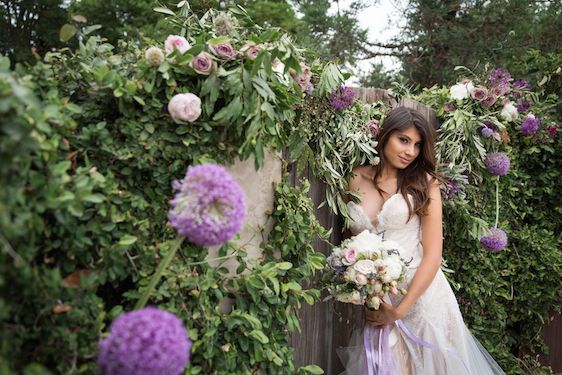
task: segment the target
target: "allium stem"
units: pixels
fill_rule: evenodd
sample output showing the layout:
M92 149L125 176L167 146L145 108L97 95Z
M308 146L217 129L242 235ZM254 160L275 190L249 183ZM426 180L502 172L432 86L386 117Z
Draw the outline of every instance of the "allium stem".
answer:
M171 261L185 238L184 236L179 236L173 243L168 253L160 263L156 271L153 275L146 289L141 297L136 304L135 309L143 308L146 304L153 290L156 285L160 280L163 273L165 269L167 269Z
M495 223L494 227L498 228L499 216L499 176L497 176L497 178L495 182L496 186L496 210Z

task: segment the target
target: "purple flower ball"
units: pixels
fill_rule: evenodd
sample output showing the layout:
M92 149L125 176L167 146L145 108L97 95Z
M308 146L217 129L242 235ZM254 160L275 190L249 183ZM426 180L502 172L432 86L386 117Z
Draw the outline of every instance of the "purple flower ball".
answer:
M180 375L190 360L192 343L188 337L188 333L181 320L172 313L153 307L148 307L143 309L122 314L111 324L108 337L99 343L98 363L101 375L158 375L163 374Z
M507 234L501 229L496 227L490 228L490 234L486 236L482 236L480 239L480 244L485 248L490 251L495 252L499 252L503 250L506 246L508 242Z
M355 96L355 92L351 88L344 86L342 86L331 93L329 97L329 101L332 107L336 110L341 110L346 108L350 106L354 103Z
M494 68L490 73L488 77L488 81L494 86L499 85L504 85L508 84L511 80L511 77L508 71L502 68Z
M502 176L506 174L509 170L510 164L510 159L505 153L497 152L495 153L491 153L487 154L485 161L486 168L491 175L498 176Z
M172 208L169 214L170 223L181 235L185 236L193 243L199 246L213 246L225 243L241 230L246 214L245 195L243 190L236 180L230 175L224 167L214 164L204 164L189 167L184 179L174 181L172 186L177 192L171 203Z
M494 130L486 126L485 126L481 128L481 133L485 138L489 138L492 137Z
M541 122L540 118L538 118L531 114L528 114L525 118L520 127L520 131L525 135L532 135L536 133L539 127Z

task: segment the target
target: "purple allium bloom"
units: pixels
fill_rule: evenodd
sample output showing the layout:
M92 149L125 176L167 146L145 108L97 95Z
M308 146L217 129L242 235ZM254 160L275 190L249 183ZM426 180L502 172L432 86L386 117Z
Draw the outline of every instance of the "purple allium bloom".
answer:
M520 127L520 131L525 135L532 135L536 133L540 125L541 121L541 119L536 117L532 114L528 114L525 118Z
M508 71L502 68L494 68L490 73L488 77L488 81L493 85L503 85L507 84L511 81L511 77Z
M188 363L191 355L192 344L181 320L172 313L153 307L149 307L142 309L122 314L111 324L108 337L99 343L98 363L101 375L157 375L164 374L177 375L181 374Z
M485 126L481 128L481 133L485 138L489 138L492 137L494 130L486 126Z
M503 250L506 246L508 242L507 234L503 230L499 228L494 227L490 229L490 234L486 236L482 236L480 239L480 244L485 248L493 252L499 252Z
M524 112L528 110L532 107L532 105L529 101L525 100L520 100L516 106L516 107L519 113Z
M530 90L531 88L531 86L529 82L524 80L518 80L513 83L513 87L523 90Z
M224 167L214 164L205 164L189 167L184 179L174 181L172 186L177 192L171 203L172 207L169 214L170 223L176 229L178 233L185 236L193 243L200 246L211 246L225 243L241 230L244 221L246 212L244 191L238 183L227 171Z
M502 176L506 174L509 170L510 164L510 160L508 156L504 153L498 152L493 153L488 153L485 160L485 164L488 171L491 175Z
M447 103L444 108L444 111L447 112L452 112L456 110L457 108L455 104L456 103Z
M331 93L329 97L329 101L332 107L336 110L341 110L346 108L350 106L354 103L355 93L351 88L345 86L341 86L341 87L335 90Z

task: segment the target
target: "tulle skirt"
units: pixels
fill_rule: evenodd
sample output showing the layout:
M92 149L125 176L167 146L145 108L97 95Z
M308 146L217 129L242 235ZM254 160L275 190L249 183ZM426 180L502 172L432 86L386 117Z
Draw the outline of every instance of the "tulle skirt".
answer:
M456 300L444 275L439 271L431 285L419 299L406 317L392 326L387 328L388 332L386 346L389 350L388 357L391 363L391 371L384 371L374 366L368 367L373 361L377 362L378 350L382 347L379 344L380 332L378 328L358 324L353 330L349 346L340 348L338 353L346 370L342 375L385 375L389 374L406 375L469 375L505 374L501 368L469 331L464 323ZM397 304L396 296L392 303Z

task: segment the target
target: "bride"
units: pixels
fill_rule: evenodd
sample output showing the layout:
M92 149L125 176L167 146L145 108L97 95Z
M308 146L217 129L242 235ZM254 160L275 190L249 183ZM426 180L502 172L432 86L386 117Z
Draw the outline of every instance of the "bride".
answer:
M405 296L393 295L375 311L365 310L365 323L378 327L390 326L389 343L393 365L393 374L459 375L464 374L484 375L505 373L469 331L464 323L457 301L449 284L440 268L442 252L442 205L438 177L435 171L435 157L434 152L435 132L419 112L402 107L392 109L377 137L380 160L379 165L356 167L348 188L362 198L360 204L348 201L351 220L350 229L354 235L367 229L401 245L403 251L401 255L405 260L411 260L405 281L398 287L408 289ZM340 354L346 366L346 375L374 373L366 370L366 356L362 329L353 334L351 347L343 348Z

